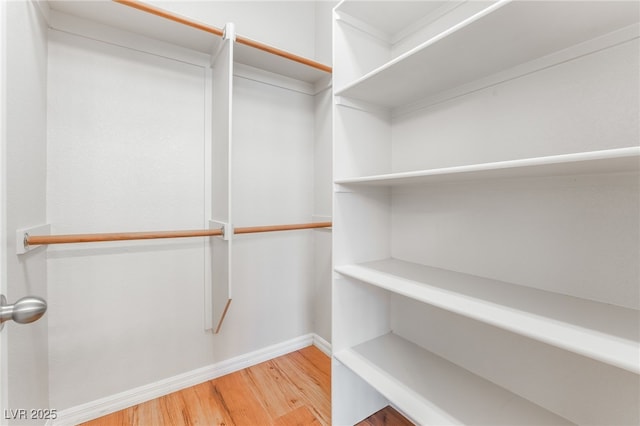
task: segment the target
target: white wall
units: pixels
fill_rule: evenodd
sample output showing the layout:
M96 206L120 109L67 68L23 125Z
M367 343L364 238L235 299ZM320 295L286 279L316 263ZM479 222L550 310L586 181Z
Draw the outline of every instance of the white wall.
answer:
M318 220L331 220L332 212L332 122L332 91L328 89L315 95L315 133L314 156L314 214ZM331 230L319 230L314 233L314 286L313 297L315 302L313 306L314 331L326 341L331 342L331 286L332 260L331 256L332 234Z
M32 2L16 2L7 2L6 54L6 134L5 157L2 179L6 192L4 202L5 213L2 233L6 239L4 247L8 302L12 303L23 296L32 295L47 298L46 256L42 249L20 256L15 255L15 229L46 223L46 173L46 90L47 56L46 25L40 8ZM48 314L35 323L27 325L8 323L2 333L7 333L8 401L7 409L47 408L49 404L48 398L47 331ZM18 424L28 424L28 420L20 420Z
M234 225L238 227L261 225L310 222L313 212L313 97L244 78L234 77L233 157L233 199ZM218 341L214 342L216 356L223 359L312 332L311 296L313 249L312 240L313 230L247 235L237 235L234 239L233 300Z
M234 241L234 278L233 301L219 335L204 333L205 241L200 239L153 242L130 242L52 247L48 248L51 404L61 410L215 363L315 331L316 305L314 235L322 231L291 232L240 236ZM205 75L203 67L52 30L49 51L49 116L47 177L48 217L55 233L96 232L203 228L207 220L208 195L206 190L205 129ZM313 96L238 77L234 91L234 209L236 226L304 222L311 221L315 213L314 152L317 144L314 136L316 101ZM288 17L294 22L313 22L313 5L294 4ZM312 27L301 25L298 38L314 48ZM326 252L322 266L328 269ZM328 149L325 135L322 151Z
M315 1L315 56L314 54L315 60L328 65L332 65L332 29L333 9L339 1L331 0L322 0L320 1Z
M204 68L55 31L49 32L49 111L47 183L48 219L54 233L70 233L202 228L205 222L204 173ZM54 246L48 248L50 327L51 404L60 409L164 378L209 363L212 355L211 340L202 330L204 262L202 240L161 240L157 243L133 243Z

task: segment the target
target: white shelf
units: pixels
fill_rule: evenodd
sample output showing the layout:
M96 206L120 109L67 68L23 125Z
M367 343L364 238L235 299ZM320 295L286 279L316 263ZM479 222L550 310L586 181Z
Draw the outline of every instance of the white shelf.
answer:
M330 78L331 74L301 63L290 60L277 55L273 54L248 46L236 42L234 49L234 60L239 63L301 81L309 83L316 83L324 80Z
M618 2L594 1L572 2L553 1L543 2L513 1L502 0L430 39L415 48L365 75L356 81L336 91L336 95L358 99L375 104L392 108L411 103L437 93L445 91L544 56L636 23L639 15L638 2Z
M614 149L534 158L451 167L376 175L335 180L335 183L346 185L384 186L390 187L398 186L486 179L493 179L587 174L635 171L640 170L640 146Z
M335 354L335 358L362 378L417 424L467 424L512 425L524 424L547 425L572 424L568 421L428 351L394 334L388 334Z
M461 273L411 263L393 259L361 264L339 266L334 269L339 273L419 301L597 360L640 375L640 316L638 311L630 309L498 281Z
M221 42L221 37L157 16L111 1L52 1L48 3L52 10L141 35L206 54L211 54Z
M55 11L70 15L75 16L168 43L197 52L209 55L216 51L222 40L219 36L157 16L111 1L52 1L49 6ZM327 78L330 74L303 64L248 46L236 43L235 48L235 60L240 63L308 83L315 83Z

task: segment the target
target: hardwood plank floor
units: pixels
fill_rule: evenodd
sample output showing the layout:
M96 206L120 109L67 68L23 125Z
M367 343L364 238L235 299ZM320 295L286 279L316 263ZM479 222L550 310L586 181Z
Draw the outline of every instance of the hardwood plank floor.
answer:
M390 406L388 406L383 409L373 414L356 425L357 426L414 426L412 423L396 410Z
M331 360L313 345L291 353L256 365L111 414L82 424L81 426L188 426L194 425L211 426L327 426L331 424ZM411 426L414 425L393 408L388 406L360 422L356 426Z
M330 392L331 382L330 376L331 366L330 358L313 346L305 348L222 377L161 397L85 423L81 426L159 426L163 425L180 426L200 425L251 426L290 426L303 425L326 426L331 424Z

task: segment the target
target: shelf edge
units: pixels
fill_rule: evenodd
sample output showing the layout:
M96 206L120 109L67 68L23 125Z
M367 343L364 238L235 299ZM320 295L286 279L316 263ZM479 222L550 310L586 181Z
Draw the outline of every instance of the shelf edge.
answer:
M473 173L487 173L510 169L516 169L535 168L547 166L558 166L564 164L570 164L603 162L609 160L621 160L635 157L640 160L640 147L627 147L622 148L547 156L513 160L431 169L375 175L351 178L338 179L333 182L340 185L358 184L384 184L391 185L398 181L401 185L402 180L417 179L427 180L430 178L450 176L460 176ZM636 170L640 169L640 162L637 163Z
M423 50L454 33L506 5L514 0L498 0L498 1L479 12L467 18L455 25L441 32L422 43L390 61L367 73L353 82L341 88L336 90L335 94L340 96L352 88L357 86L363 82L383 72L397 64L412 56L418 52Z
M527 315L504 306L487 303L474 298L464 297L454 292L436 288L417 281L376 271L361 265L356 264L334 267L336 272L406 297L515 333L634 373L640 375L640 345L636 342L543 317L533 314Z

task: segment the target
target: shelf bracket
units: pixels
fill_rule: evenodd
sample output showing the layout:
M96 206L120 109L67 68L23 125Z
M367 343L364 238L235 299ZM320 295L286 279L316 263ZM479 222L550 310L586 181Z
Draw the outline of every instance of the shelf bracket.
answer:
M16 254L21 255L34 250L43 246L39 245L28 245L27 240L29 235L51 235L51 224L46 224L33 227L25 228L21 228L16 230Z
M235 26L233 23L226 23L223 30L223 37L222 35L223 40L230 40L234 42L236 41L236 37Z
M225 222L213 220L209 220L209 229L222 229L222 236L223 240L228 241L232 240L234 233L234 228L232 224Z

